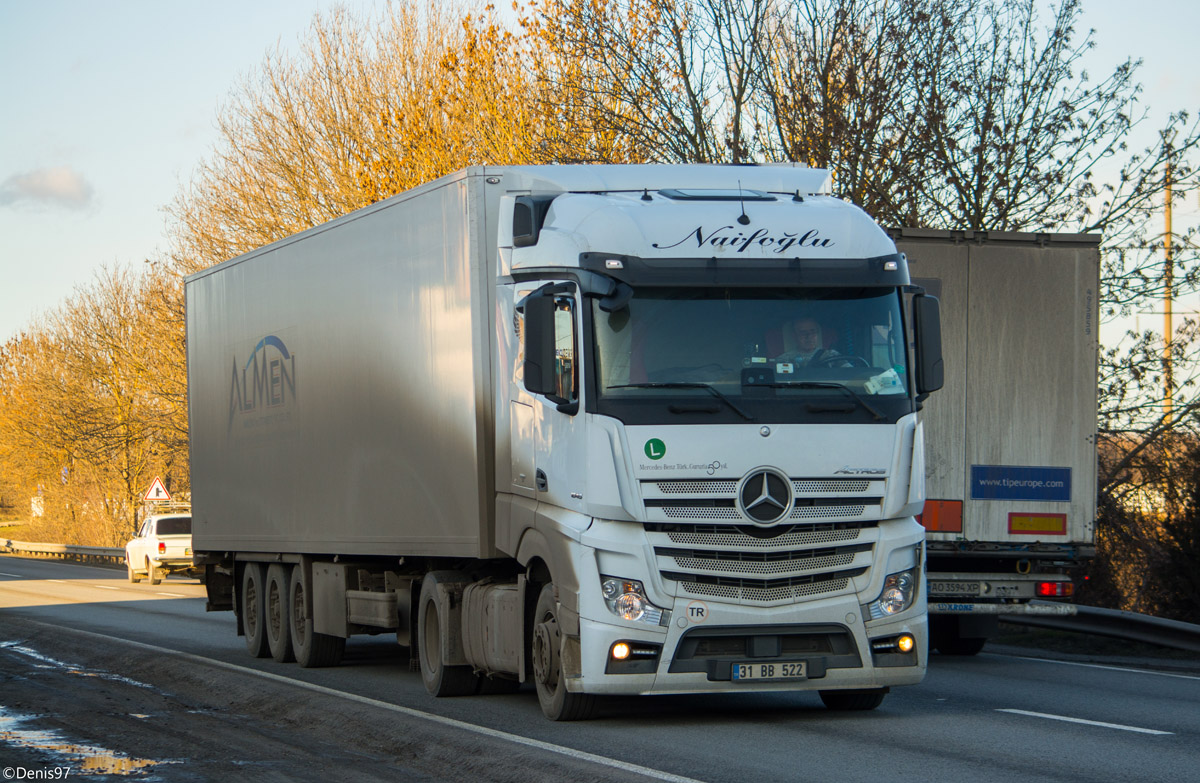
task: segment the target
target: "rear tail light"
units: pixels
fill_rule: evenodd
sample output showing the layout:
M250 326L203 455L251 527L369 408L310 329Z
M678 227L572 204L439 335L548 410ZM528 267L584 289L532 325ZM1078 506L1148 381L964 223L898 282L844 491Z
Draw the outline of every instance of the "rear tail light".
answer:
M1073 596L1074 590L1073 582L1038 582L1036 586L1036 592L1039 597L1050 598L1065 598Z
M158 542L158 550L159 554L166 554L166 546L165 542Z

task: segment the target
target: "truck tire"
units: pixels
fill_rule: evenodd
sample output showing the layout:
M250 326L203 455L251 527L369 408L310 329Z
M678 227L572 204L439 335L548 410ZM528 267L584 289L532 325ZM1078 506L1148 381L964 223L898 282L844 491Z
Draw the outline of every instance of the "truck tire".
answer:
M825 690L819 691L819 696L826 707L831 710L840 711L868 711L873 710L880 706L888 690L880 687L879 689L857 690Z
M134 569L131 562L127 560L128 581L135 584L140 582L141 578Z
M313 668L333 666L340 664L345 648L345 638L314 632L313 621L306 608L308 603L306 593L307 589L302 568L298 566L292 569L288 594L291 620L290 625L292 647L297 662L304 668Z
M568 692L566 686L561 657L562 636L557 616L558 610L553 584L546 584L540 592L530 630L533 671L533 677L542 711L549 719L556 721L589 720L595 713L597 702L595 695Z
M437 588L440 583L470 581L464 574L451 571L434 571L426 574L422 582L419 603L417 632L420 668L422 679L428 692L435 697L461 696L474 694L479 686L479 679L469 665L447 665L443 664L442 628L447 619L440 616L437 598Z
M150 585L158 585L161 583L162 579L160 572L151 561L147 560L147 579Z
M272 657L278 662L283 663L295 661L291 639L290 623L290 611L288 601L290 578L292 569L291 565L275 563L269 566L265 580L264 609L265 630L269 649Z
M265 631L264 613L265 569L261 563L248 563L244 566L239 597L241 604L241 615L247 650L254 658L265 658L270 654Z

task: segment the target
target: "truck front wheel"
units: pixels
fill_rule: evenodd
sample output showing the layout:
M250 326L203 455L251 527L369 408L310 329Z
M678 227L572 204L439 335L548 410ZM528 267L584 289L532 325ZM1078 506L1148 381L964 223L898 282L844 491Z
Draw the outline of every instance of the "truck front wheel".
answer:
M419 601L418 622L418 638L419 662L422 679L428 692L435 697L460 696L474 694L479 685L479 679L469 665L446 665L443 660L443 629L449 621L439 610L438 587L439 583L467 581L465 575L450 571L434 571L426 574L422 582ZM454 629L445 628L453 633Z
M595 713L596 699L593 695L568 692L566 685L561 656L562 634L558 619L558 608L553 585L549 584L542 588L536 607L531 632L531 647L534 679L541 708L547 717L556 721L587 720Z
M239 598L241 605L241 617L247 650L252 657L263 658L269 654L265 630L263 601L265 570L260 563L246 563L243 570Z

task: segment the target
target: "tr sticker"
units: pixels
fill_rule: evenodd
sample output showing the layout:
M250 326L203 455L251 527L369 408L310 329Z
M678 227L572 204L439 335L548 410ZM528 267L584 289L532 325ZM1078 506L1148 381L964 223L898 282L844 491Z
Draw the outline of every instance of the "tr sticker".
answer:
M694 624L704 623L709 618L709 608L706 603L699 601L693 601L687 605L685 611L687 619Z

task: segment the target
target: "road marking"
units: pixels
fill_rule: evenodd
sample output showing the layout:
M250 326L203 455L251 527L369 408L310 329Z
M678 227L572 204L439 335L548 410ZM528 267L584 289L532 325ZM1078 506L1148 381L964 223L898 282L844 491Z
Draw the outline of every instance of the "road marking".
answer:
M0 572L0 576L4 576L17 578L21 578L23 576L22 575L6 573Z
M157 594L162 596L177 597L190 597L184 594L179 594L168 592L157 592Z
M92 585L92 587L99 589L115 590L119 590L120 588L112 586L102 585Z
M1107 665L1068 661L1022 656L1003 656L1031 661L1099 669L1131 673L1135 673L1200 681L1200 676L1157 671Z
M67 580L53 579L49 579L45 581L57 583L63 583L63 584L67 583Z
M1117 724L1043 713L1014 709L998 709L997 711L1007 713L1080 724L1115 729L1153 735L1172 735L1174 732L1163 731Z
M242 666L211 658L136 641L33 620L25 620L31 624L39 625L60 631L64 630L99 639L119 642L154 653L172 655L187 660L298 687L324 695L337 697L492 738L510 742L641 776L666 783L705 783L699 780L639 765L458 720L330 688L268 672Z

